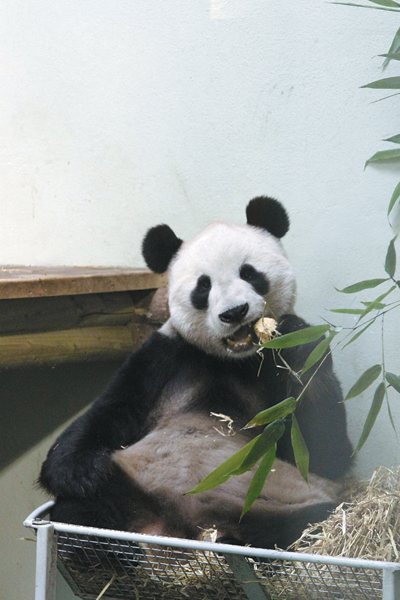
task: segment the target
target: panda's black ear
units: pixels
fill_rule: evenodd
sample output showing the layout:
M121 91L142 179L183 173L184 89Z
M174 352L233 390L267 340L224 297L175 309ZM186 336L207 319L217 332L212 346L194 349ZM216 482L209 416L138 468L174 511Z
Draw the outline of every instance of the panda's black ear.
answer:
M162 224L149 229L143 240L142 247L142 254L148 267L155 273L164 273L167 269L170 262L173 257L179 249L183 241L177 237L173 231L168 225Z
M283 237L289 229L289 218L286 211L280 202L272 198L264 196L260 196L251 200L247 206L246 210L247 224L265 229L277 238Z

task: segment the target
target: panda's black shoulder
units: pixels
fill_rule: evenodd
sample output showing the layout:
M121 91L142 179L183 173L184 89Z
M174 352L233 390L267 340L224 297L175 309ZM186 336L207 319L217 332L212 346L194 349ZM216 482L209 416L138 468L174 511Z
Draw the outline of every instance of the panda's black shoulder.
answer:
M153 333L126 361L128 363L133 359L139 359L147 364L151 364L155 362L158 364L166 364L175 363L177 356L189 345L179 334L173 335L168 335L162 332L162 330L158 330Z
M172 337L165 335L157 330L137 349L127 357L115 374L113 378L98 399L96 404L100 406L111 401L120 404L126 402L131 403L133 393L137 400L146 403L156 400L164 387L176 373L180 363L180 356L185 355L184 348L187 344L179 337Z
M153 333L140 347L127 357L120 369L119 374L123 376L135 370L136 377L139 373L144 377L150 377L156 380L158 375L162 376L166 373L174 372L180 356L185 353L188 344L179 335L173 336L166 335L159 330Z

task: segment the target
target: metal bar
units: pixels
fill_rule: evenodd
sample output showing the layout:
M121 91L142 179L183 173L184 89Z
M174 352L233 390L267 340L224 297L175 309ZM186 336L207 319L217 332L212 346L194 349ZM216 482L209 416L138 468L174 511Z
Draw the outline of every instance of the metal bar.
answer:
M400 600L400 566L397 568L385 567L383 571L383 579L382 596L382 600Z
M41 521L37 524L36 574L35 589L35 600L55 600L56 587L57 541L54 531L54 526L51 522Z
M224 557L236 578L240 583L243 590L249 600L271 600L270 596L269 596L258 581L256 576L249 566L247 562L243 556L231 554L223 554Z
M78 536L82 535L99 538L97 543L102 544L101 540L136 543L142 543L179 549L207 551L217 555L221 553L230 566L232 571L247 597L252 600L271 600L261 580L259 581L244 557L250 557L270 560L289 561L293 563L306 563L339 567L362 569L370 569L376 571L383 571L382 600L400 600L400 563L395 563L338 557L314 555L273 550L267 550L238 546L147 535L88 527L49 522L41 519L48 519L48 513L54 503L50 502L38 508L25 520L24 524L37 530L39 547L39 535L44 536L40 531L47 525L53 526L55 533L70 533ZM38 555L38 565L43 563L47 566L38 568L37 595L34 600L54 600L52 568L48 566L49 556L53 553L47 549L47 557L40 560ZM46 547L51 546L51 542L47 540ZM310 581L314 581L311 574Z
M27 527L36 527L38 523L32 523L38 519L42 519L47 516L51 509L55 503L52 499L37 508L24 520L23 524Z
M64 523L54 522L55 531L59 532L72 533L80 535L93 535L104 538L130 541L153 544L157 545L184 548L195 550L218 552L237 555L270 559L271 560L284 560L323 564L337 565L351 567L357 567L382 571L385 567L398 568L398 563L357 559L300 553L258 549L247 547L224 544L219 544L169 537L165 537L88 527L84 527L76 525L69 525Z

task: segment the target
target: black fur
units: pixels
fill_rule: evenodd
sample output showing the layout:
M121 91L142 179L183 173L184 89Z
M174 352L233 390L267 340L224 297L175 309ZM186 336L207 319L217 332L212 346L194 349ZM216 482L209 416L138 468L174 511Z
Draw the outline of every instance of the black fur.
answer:
M251 513L250 511L244 515L239 533L241 540L251 539L254 547L268 548L273 549L276 547L283 549L287 547L300 537L305 528L311 523L317 523L327 518L332 511L336 508L334 504L330 503L324 503L305 508L300 510L293 510L285 515L271 514L266 514L261 510Z
M102 485L109 480L111 471L110 452L138 441L149 431L149 425L146 421L166 384L178 369L178 359L180 344L176 345L163 335L156 333L125 361L114 379L89 410L68 427L53 445L42 467L40 482L45 489L54 495L60 495L66 498L84 498L96 494Z
M280 202L272 198L264 196L259 196L250 201L246 209L247 223L251 225L265 229L277 238L281 238L288 232L290 224L288 214Z
M211 288L211 278L207 275L201 275L198 279L195 287L191 293L190 297L193 306L198 310L205 310L208 306L208 299Z
M136 443L154 428L159 414L159 399L166 385L173 383L177 390L192 380L207 382L207 394L194 396L185 410L189 413L221 413L230 415L239 428L254 416L250 406L243 404L243 389L259 398L265 408L299 392L300 384L286 370L279 368L279 358L270 351L265 352L264 362L258 378L260 358L256 355L240 360L228 361L213 357L188 343L180 337L171 338L157 332L126 361L109 386L86 413L69 426L52 447L42 467L39 483L57 499L52 514L52 519L72 523L126 529L135 517L135 524L162 518L168 521L171 530L183 537L196 537L198 530L195 525L180 518L171 499L155 497L138 488L110 459L112 451ZM332 371L331 361L327 358L305 394L295 413L310 453L310 471L333 480L344 475L350 464L352 448L346 434L346 419L339 385ZM326 513L334 506L317 505L304 510L282 515L264 514L256 509L248 512L239 525L240 514L229 514L229 507L215 507L216 517L224 519L227 536L261 547L288 546L309 522ZM317 342L282 352L284 357L293 366L304 363L305 358ZM290 422L285 433L278 443L277 457L294 463L290 439ZM307 326L305 322L292 314L281 318L279 326L281 333ZM248 430L249 439L258 434L259 429Z
M143 532L154 527L160 534L197 539L200 531L216 525L220 536L238 543L270 548L276 546L285 547L295 540L309 522L323 519L335 506L327 501L312 505L300 502L295 510L289 503L258 499L240 521L242 507L240 482L222 493L204 497L196 503L191 496L183 496L188 478L197 481L201 478L195 467L197 457L200 470L215 463L216 448L222 448L221 455L236 444L248 442L260 433L260 428L240 430L257 413L291 396L298 397L304 386L293 373L300 370L318 341L276 353L266 349L260 371L260 358L256 353L234 359L217 357L191 344L171 328L171 337L159 331L127 359L108 387L87 412L70 425L51 448L41 470L40 484L57 499L51 517L62 522ZM310 454L310 472L333 481L340 479L350 467L352 450L346 431L346 419L340 386L333 372L331 356L327 353L322 360L305 374L303 383L309 383L296 408L296 416ZM149 267L158 274L165 271L183 243L166 224L149 230L143 242L143 255ZM279 239L288 231L289 220L283 206L273 198L259 197L252 200L247 207L247 220L250 225L265 229ZM211 429L210 412L231 416L238 434L231 446L220 440L207 444L207 427ZM269 289L269 280L250 264L244 263L237 274L263 298ZM212 281L206 273L199 277L189 299L196 310L207 310ZM245 297L219 315L220 320L231 325L242 322L250 307ZM284 434L277 444L277 458L295 465L290 432L291 420L288 416ZM302 319L290 314L279 318L278 330L282 335L308 326ZM288 465L277 463L286 477ZM278 498L281 487L278 479ZM328 494L322 498L336 498Z
M306 444L310 454L309 471L332 480L340 479L347 471L351 464L352 447L347 435L346 417L341 388L339 382L334 374L331 355L327 352L323 359L303 376L303 382L307 383L317 368L321 365L318 375L313 378L296 411L296 415L301 431L305 433ZM300 346L284 349L283 356L294 371L300 371L309 355L321 340ZM283 315L279 321L278 331L283 335L309 326L304 320L294 315ZM294 459L289 428L287 427L284 435L279 442L280 446L284 449L284 454L280 456L294 465ZM296 397L300 394L302 387L299 381L292 375L288 374L287 377L290 382L290 396Z
M268 293L269 289L269 282L265 274L255 269L251 264L244 263L241 268L239 274L242 279L252 285L256 292L262 296L264 296Z
M168 225L163 224L152 228L147 233L142 244L142 253L148 267L156 273L164 273L168 268L169 263L182 244L182 240L178 238Z

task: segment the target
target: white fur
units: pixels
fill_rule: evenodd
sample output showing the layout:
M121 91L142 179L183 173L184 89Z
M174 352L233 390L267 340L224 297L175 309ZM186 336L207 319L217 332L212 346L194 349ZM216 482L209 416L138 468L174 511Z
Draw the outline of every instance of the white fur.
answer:
M186 339L209 353L224 357L232 355L222 340L232 334L240 326L223 323L219 318L220 314L237 306L248 303L250 308L246 318L246 323L254 321L262 316L264 308L264 298L257 293L250 284L240 278L239 272L242 265L248 263L267 277L270 287L265 299L271 309L272 316L278 317L293 310L296 287L294 273L280 241L265 230L248 225L240 226L215 223L191 240L183 244L171 264L169 270L169 303L171 316L168 326L164 328L164 333L171 335L174 329ZM208 301L208 309L204 310L195 309L191 302L190 296L200 275L210 276L212 286Z

